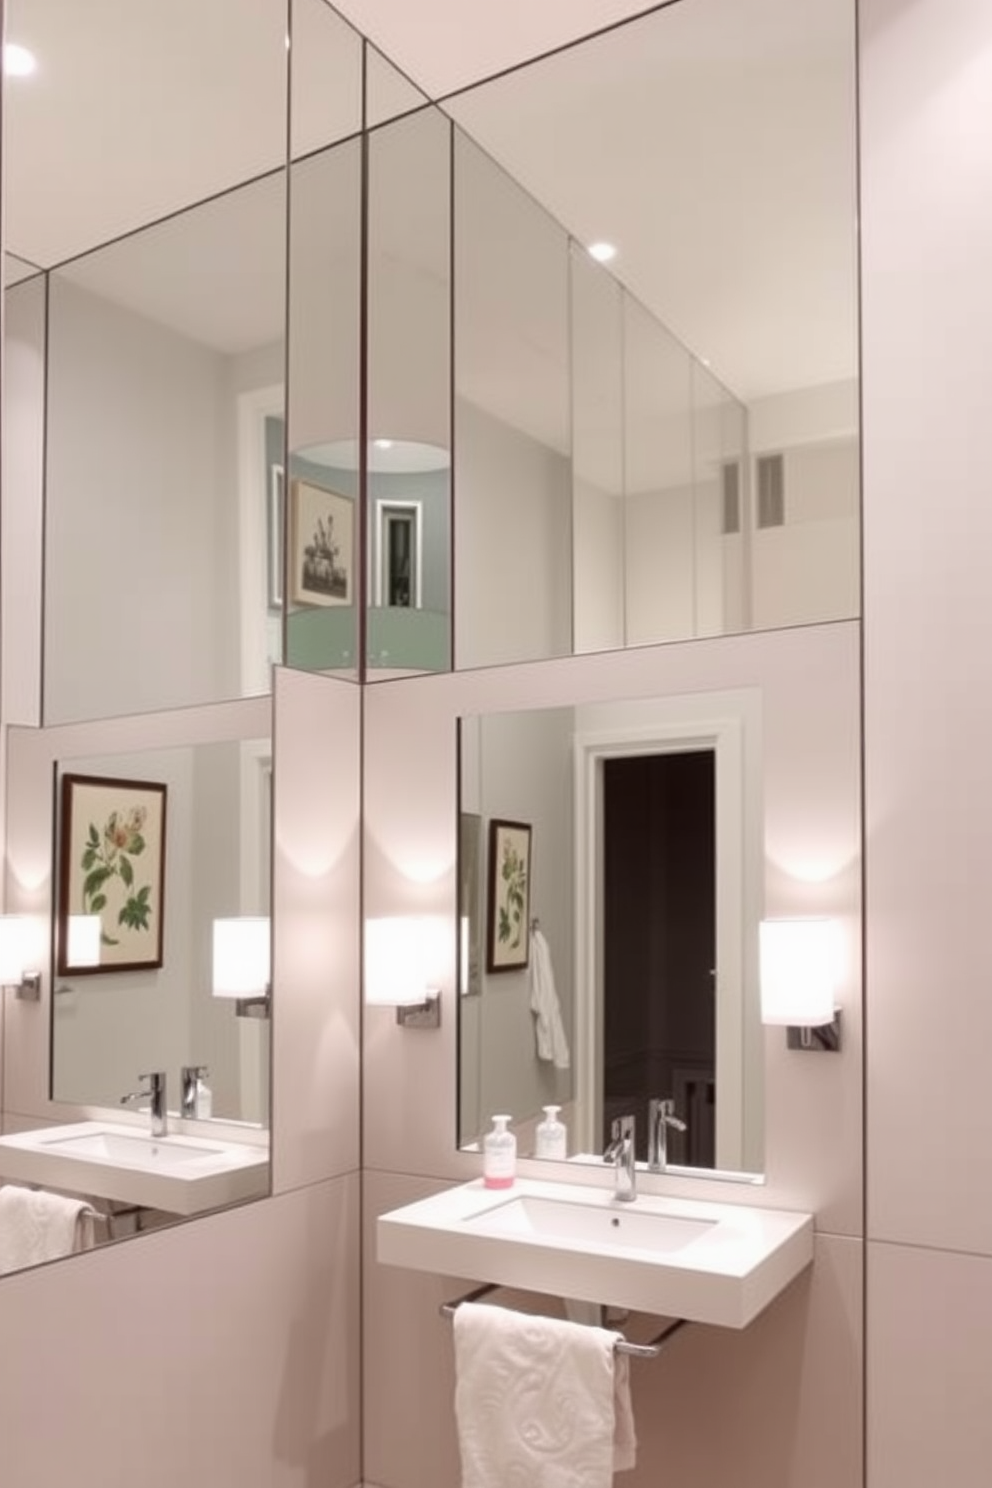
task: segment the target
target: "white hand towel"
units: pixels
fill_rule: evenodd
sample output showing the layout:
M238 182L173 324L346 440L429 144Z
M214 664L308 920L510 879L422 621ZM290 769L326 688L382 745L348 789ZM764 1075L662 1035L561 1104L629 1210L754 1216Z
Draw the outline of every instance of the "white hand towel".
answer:
M0 1275L69 1254L79 1245L81 1215L87 1207L86 1201L5 1184L0 1190Z
M494 1306L463 1303L455 1312L456 1414L463 1473L462 1488L609 1488L615 1467L633 1466L634 1445L626 1369L615 1370L617 1333L556 1319L525 1315ZM613 1462L617 1423L624 1427L620 1460Z
M564 1070L570 1068L570 1052L562 1021L560 1004L556 988L550 950L546 938L539 929L532 931L530 973L531 983L530 1006L536 1017L535 1029L538 1059L553 1063L555 1068Z

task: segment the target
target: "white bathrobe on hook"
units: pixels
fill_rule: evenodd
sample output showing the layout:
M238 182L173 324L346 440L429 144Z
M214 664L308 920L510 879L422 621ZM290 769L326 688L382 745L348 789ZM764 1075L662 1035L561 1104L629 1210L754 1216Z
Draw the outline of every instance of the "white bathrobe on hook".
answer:
M546 938L540 930L535 928L531 934L530 981L530 1007L535 1016L535 1030L538 1060L552 1063L556 1069L565 1070L570 1067L570 1052L562 1021L560 1004L556 988L550 951Z

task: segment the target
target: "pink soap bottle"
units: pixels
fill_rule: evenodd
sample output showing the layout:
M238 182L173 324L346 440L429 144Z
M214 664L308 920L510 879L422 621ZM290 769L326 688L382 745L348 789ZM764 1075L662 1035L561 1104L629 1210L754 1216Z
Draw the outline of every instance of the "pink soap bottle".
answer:
M516 1137L507 1129L511 1119L510 1115L495 1115L493 1119L493 1128L485 1137L483 1143L483 1181L486 1188L502 1189L511 1187L515 1179L516 1156Z

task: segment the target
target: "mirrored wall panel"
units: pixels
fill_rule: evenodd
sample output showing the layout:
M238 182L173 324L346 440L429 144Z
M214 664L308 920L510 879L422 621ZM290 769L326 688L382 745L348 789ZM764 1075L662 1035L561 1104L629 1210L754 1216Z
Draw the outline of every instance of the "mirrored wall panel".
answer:
M571 652L572 602L568 236L562 226L460 129L454 140L454 320L455 662L458 668L563 655Z
M670 1098L686 1130L671 1132L667 1156L675 1166L759 1172L763 1163L763 1060L757 984L757 915L762 893L762 694L753 687L716 694L632 700L491 714L461 720L460 922L462 926L460 1131L462 1143L479 1139L493 1110L512 1112L528 1131L546 1103L560 1106L570 1135L570 1153L599 1161L617 1116L635 1116L639 1159L647 1159L649 1101ZM520 904L509 890L519 882Z
M281 412L284 347L285 181L278 171L49 272L47 381L44 715L48 724L267 692L270 664L280 659L278 481L282 444L273 444L274 417Z
M143 1070L167 1072L167 1109L181 1116L181 1068L202 1067L196 1117L268 1127L269 1020L236 1016L236 1005L221 987L215 996L214 922L270 917L272 743L266 738L70 759L58 771L58 886L52 1026L51 1098L58 1102L114 1108L135 1087ZM271 979L267 961L258 974L263 985Z
M456 147L456 657L459 667L854 617L859 611L859 471L854 4L847 0L800 7L783 0L698 0L666 7L447 100L444 106L471 140ZM514 602L501 605L495 590L512 575ZM476 447L480 414L491 438Z
M368 143L367 388L367 665L371 674L411 670L437 672L451 667L451 123L438 109L426 107L371 132Z
M162 9L144 0L102 0L96 10L60 0L16 0L6 14L7 41L25 48L31 60L5 90L5 191L7 250L49 272L46 437L44 719L52 723L211 701L266 690L279 630L269 622L267 452L258 394L282 384L284 355L287 6L249 6L222 0L208 14L190 0Z

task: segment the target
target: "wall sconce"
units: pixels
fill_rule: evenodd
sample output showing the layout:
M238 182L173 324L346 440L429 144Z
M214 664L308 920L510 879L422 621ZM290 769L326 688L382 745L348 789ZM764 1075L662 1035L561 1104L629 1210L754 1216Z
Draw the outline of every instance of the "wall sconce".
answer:
M67 918L67 964L74 968L99 966L101 959L101 920L100 915L71 914Z
M762 1023L787 1026L787 1048L815 1051L837 1051L840 1047L840 1014L834 1005L836 949L836 927L834 921L824 918L763 919L760 925L760 974Z
M214 920L213 925L213 966L212 989L214 997L236 999L235 1015L241 1017L266 1018L270 1017L271 959L270 921L268 917L236 917Z
M33 970L24 970L28 939L28 922L24 917L12 915L1 915L0 920L0 986L14 987L16 996L21 1000L36 1001L40 1000L41 982L41 972Z
M366 921L364 980L365 1000L368 1005L396 1007L396 1023L409 1028L438 1028L440 1024L440 990L429 985L425 969L431 965L433 933L430 919L416 917L385 917Z

